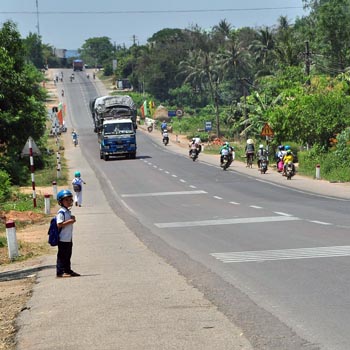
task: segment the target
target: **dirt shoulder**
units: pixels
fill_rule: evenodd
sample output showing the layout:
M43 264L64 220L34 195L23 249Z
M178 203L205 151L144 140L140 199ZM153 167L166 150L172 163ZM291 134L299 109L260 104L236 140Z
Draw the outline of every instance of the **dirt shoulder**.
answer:
M41 256L49 254L54 254L55 250L48 245L47 240L47 234L49 218L44 214L37 213L30 211L25 212L11 211L9 212L0 212L0 219L4 222L12 220L16 223L24 223L26 228L16 229L16 235L20 250L20 256L17 261L11 262L8 256L8 251L7 247L0 247L0 350L15 350L16 346L15 342L16 330L16 319L19 313L25 309L28 301L32 295L32 291L36 278L36 273L40 269L41 261ZM49 81L46 85L47 89L53 93L51 94L56 94L56 88L48 76ZM38 194L50 193L53 189L43 188L36 188ZM32 189L22 188L24 192L31 193Z

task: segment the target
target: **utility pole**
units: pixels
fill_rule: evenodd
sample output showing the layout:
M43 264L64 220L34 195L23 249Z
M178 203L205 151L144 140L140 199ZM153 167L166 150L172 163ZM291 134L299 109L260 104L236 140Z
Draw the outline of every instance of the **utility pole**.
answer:
M37 22L37 30L38 38L40 37L40 33L39 18L39 11L38 4L38 0L36 0L36 6Z
M311 60L310 57L311 55L309 47L309 41L305 41L305 50L306 48L305 55L305 74L306 74L308 78L307 81L307 85L310 85L310 77L309 79L310 73Z

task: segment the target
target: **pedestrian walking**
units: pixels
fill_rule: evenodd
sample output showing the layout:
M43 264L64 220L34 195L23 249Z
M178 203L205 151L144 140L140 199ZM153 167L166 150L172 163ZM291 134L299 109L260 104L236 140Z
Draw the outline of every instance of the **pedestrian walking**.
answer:
M74 194L74 198L75 206L77 206L81 207L82 203L82 194L83 184L87 184L86 183L81 177L81 173L78 171L77 170L74 174L75 177L74 178L72 181L73 188Z
M73 243L72 239L73 233L73 225L76 221L75 216L71 214L70 208L72 207L73 201L73 193L69 190L61 190L57 195L57 199L58 203L61 207L57 213L56 220L57 222L57 226L60 231L59 236L57 257L56 270L56 274L57 278L68 277L76 277L81 275L71 270L71 260Z

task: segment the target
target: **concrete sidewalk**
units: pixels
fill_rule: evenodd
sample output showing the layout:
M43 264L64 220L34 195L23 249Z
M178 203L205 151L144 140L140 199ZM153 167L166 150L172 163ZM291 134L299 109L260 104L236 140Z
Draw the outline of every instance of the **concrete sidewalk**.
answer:
M27 306L18 319L18 350L88 350L145 349L149 350L170 349L208 349L232 350L252 348L240 330L227 319L214 305L204 298L202 293L194 288L172 267L152 252L128 229L123 221L109 207L94 173L81 155L78 147L66 151L65 155L71 168L71 175L78 168L87 184L83 191L83 207L71 209L77 220L74 229L74 242L72 262L72 268L83 275L81 277L60 279L55 279L55 255L45 258L38 274L32 297Z

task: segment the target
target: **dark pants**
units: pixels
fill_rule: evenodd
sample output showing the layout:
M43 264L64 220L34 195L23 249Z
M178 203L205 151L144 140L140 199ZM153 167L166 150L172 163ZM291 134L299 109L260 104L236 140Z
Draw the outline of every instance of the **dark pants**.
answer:
M71 242L63 242L59 241L58 244L57 262L56 267L56 271L57 275L59 275L65 273L70 273L72 272L71 267L71 263L72 249L73 243Z

